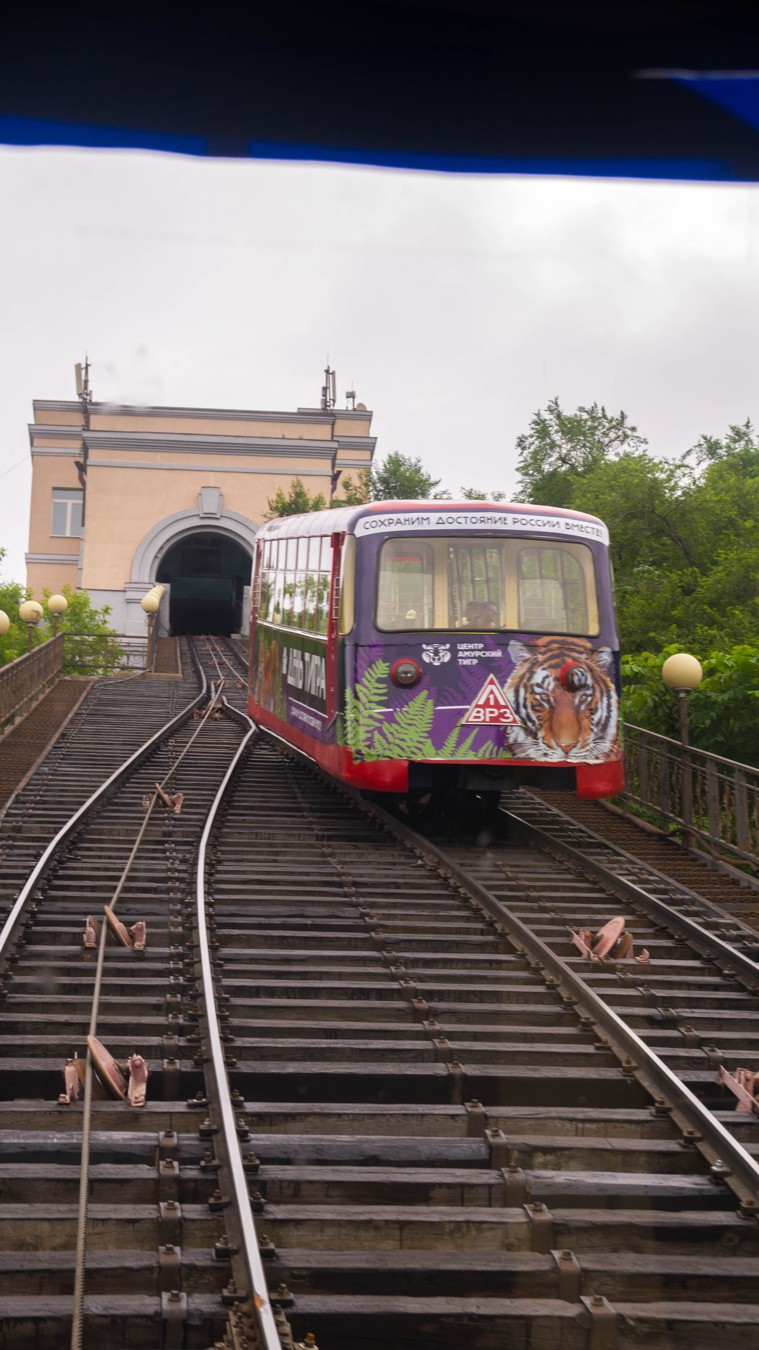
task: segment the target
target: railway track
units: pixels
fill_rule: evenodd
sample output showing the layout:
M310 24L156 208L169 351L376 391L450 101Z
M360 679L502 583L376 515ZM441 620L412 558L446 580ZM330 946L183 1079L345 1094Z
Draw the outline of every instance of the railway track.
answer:
M148 923L146 952L108 949L99 1035L118 1060L140 1052L150 1068L146 1105L137 1111L115 1100L94 1100L84 1328L84 1346L314 1346L334 1350L367 1346L616 1348L755 1345L759 1326L758 1121L717 1084L720 1061L736 1069L755 1050L759 994L743 933L707 906L689 933L688 902L652 919L616 876L604 884L557 839L538 849L528 815L487 849L427 841L333 786L262 738L249 742L233 708L204 724L168 790L185 792L181 812L158 815L120 902L125 918ZM94 963L81 944L82 918L113 894L144 798L199 728L190 720L110 798L45 883L23 932L0 1008L6 1046L3 1078L0 1346L64 1346L71 1316L82 1106L57 1104L63 1060L84 1045ZM623 908L637 947L649 946L650 962L592 962L569 940L570 929L596 928ZM244 695L215 640L196 643L206 674L243 707ZM708 938L735 976L719 972ZM224 1101L225 1064L233 1096Z

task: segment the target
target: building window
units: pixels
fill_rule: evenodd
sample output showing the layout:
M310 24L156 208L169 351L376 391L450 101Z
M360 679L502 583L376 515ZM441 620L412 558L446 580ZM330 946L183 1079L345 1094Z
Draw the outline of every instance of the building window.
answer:
M81 536L83 507L83 493L82 489L65 488L53 489L52 496L52 509L51 536L70 536L77 537Z

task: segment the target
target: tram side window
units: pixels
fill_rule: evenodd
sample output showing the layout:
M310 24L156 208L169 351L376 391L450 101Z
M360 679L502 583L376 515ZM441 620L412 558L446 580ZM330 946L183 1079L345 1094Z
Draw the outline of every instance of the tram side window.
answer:
M308 539L307 573L305 579L305 595L304 626L307 631L326 635L328 624L328 607L332 558L332 551L329 536L315 536Z
M380 556L376 627L386 631L434 628L434 554L432 548L422 540L405 538L388 540L383 544Z
M577 556L569 550L550 545L536 545L520 550L518 563L519 627L525 630L535 632L589 634L588 597L585 572Z

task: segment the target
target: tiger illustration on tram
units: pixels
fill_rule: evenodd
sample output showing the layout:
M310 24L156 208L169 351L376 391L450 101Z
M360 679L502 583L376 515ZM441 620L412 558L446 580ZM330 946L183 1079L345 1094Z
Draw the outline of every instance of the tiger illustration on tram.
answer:
M568 788L583 798L612 797L624 787L619 717L619 656L606 525L591 515L548 507L482 502L401 501L372 503L271 520L257 534L253 584L249 711L259 725L309 756L329 774L359 789L417 799L454 792L494 799L499 792L523 785Z

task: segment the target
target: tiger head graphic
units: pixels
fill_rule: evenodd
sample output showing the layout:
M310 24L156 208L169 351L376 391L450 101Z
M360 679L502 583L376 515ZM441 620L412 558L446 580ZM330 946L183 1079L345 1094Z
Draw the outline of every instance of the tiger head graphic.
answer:
M617 693L609 673L612 667L612 651L607 647L593 649L591 643L581 639L545 637L526 644L514 639L509 645L509 654L516 666L503 690L521 725L508 728L509 751L516 757L568 764L602 762L619 755ZM574 688L567 688L560 678L561 671L572 666Z

